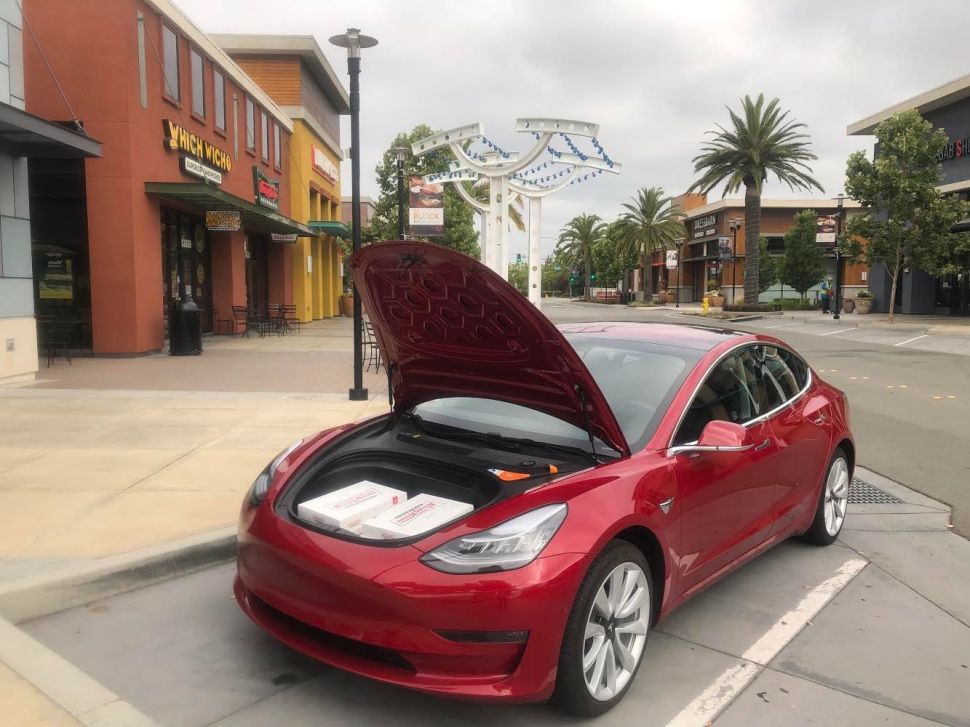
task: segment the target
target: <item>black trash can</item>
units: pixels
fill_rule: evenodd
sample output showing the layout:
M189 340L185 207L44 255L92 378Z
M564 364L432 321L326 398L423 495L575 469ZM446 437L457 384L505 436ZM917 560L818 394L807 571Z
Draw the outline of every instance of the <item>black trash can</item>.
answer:
M170 309L169 322L170 355L199 355L202 351L201 322L201 311L193 300L189 299L178 303L174 303Z

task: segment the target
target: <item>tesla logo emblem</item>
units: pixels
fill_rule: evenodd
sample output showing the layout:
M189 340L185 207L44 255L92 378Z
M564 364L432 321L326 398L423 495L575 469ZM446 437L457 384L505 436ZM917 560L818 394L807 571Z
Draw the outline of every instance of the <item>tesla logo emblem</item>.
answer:
M396 271L399 275L404 273L416 264L427 264L424 256L419 253L414 253L412 254L404 254L400 255L400 261Z
M666 500L658 504L664 514L669 514L672 504L674 498L671 497Z

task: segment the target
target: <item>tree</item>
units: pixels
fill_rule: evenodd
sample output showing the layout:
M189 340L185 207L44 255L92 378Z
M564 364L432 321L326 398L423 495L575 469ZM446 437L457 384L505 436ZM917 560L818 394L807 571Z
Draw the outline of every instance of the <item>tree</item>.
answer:
M643 289L648 300L652 290L651 262L653 251L664 250L674 247L677 240L687 235L682 221L683 214L673 202L672 198L664 195L663 187L640 188L630 202L623 205L626 211L621 213L616 223L617 252L624 256L632 254L640 256L643 269Z
M518 291L524 295L528 295L528 266L526 262L522 261L509 263L508 282L514 286Z
M780 280L782 272L783 259L769 254L768 249L768 242L767 238L762 236L759 241L759 293L764 293Z
M953 225L968 214L968 205L955 197L942 195L936 188L942 178L938 158L948 142L945 131L937 130L914 109L893 115L875 128L879 156L870 162L863 151L854 152L848 159L846 174L846 192L868 208L871 212L851 218L839 245L849 258L861 258L870 265L878 263L885 266L891 278L890 300L886 302L890 323L894 322L894 305L900 272L906 267L914 266L932 273L944 270L956 249L964 244L963 236L949 232Z
M566 295L569 290L569 282L573 263L564 257L558 245L556 250L545 259L542 268L542 289L545 293Z
M795 225L785 233L785 253L782 264L781 277L782 281L800 293L803 300L808 289L817 284L824 278L826 270L823 252L816 241L817 224L815 210L804 210L795 214Z
M436 132L430 127L421 123L411 131L399 133L384 153L381 161L376 168L376 180L380 190L371 226L374 236L379 240L398 239L398 208L397 163L393 147L403 147L409 149L404 161L405 184L409 175L425 175L447 171L455 156L448 149L437 149L418 157L411 155L410 148L414 142ZM473 221L473 213L470 207L451 186L447 183L444 187L444 235L431 238L433 242L461 251L475 257L479 256L478 234Z
M635 269L639 263L639 250L635 247L625 244L621 240L621 229L620 220L609 223L604 238L593 248L593 269L597 272L598 280L602 285L612 286L622 279L627 271Z
M702 175L688 190L706 193L724 182L724 195L745 189L745 240L755 241L761 238L761 194L769 172L793 189L825 191L812 176L808 162L818 158L809 150L809 136L801 131L806 124L788 120L789 111L781 111L779 99L775 98L766 104L763 93L754 101L747 95L741 100L741 115L728 108L732 126L730 131L719 125L716 131L709 132L714 137L701 145L701 153L693 159L695 173ZM757 305L759 293L759 246L752 245L746 251L744 275L744 304Z
M593 249L602 242L606 234L607 226L598 215L581 214L566 223L560 234L557 248L571 265L583 264L584 270L584 296L586 300L590 299L592 264Z

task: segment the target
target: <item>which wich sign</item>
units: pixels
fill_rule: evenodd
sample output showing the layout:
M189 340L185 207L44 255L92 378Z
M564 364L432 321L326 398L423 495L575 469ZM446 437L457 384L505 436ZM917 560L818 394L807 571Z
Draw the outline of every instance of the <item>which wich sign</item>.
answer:
M169 150L181 152L181 168L185 173L215 184L222 184L222 173L228 173L232 167L232 159L229 153L186 129L172 120L166 119L162 121L165 138L165 145Z

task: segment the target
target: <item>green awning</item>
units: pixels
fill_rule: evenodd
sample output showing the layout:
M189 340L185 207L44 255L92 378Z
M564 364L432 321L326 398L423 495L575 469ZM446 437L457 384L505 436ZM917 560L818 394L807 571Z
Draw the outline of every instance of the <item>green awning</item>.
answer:
M230 194L215 186L203 183L145 182L145 192L164 200L175 201L194 206L202 210L224 210L239 211L245 231L255 234L295 234L302 237L314 237L319 233L268 208Z
M318 233L322 233L341 238L348 239L351 235L350 228L342 222L329 220L311 220L306 224Z

